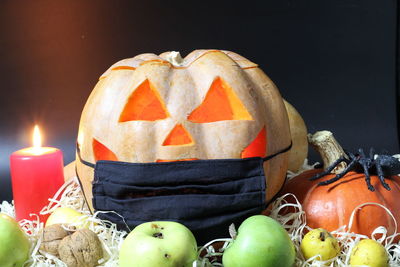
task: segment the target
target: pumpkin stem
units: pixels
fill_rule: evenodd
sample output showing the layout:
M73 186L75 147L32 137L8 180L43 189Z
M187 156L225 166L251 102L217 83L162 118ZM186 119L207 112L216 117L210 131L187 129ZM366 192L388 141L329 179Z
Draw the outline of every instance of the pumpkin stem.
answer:
M324 169L328 168L330 166L337 160L342 157L347 157L347 156L343 149L334 137L331 131L319 131L314 134L308 134L308 141L311 146L319 153L323 161ZM332 173L338 174L344 170L347 165L345 162L341 162L337 167L333 169Z
M164 53L166 54L162 57L166 60L172 64L172 65L177 66L182 66L183 62L183 58L181 57L180 52L174 51L170 51L172 52Z

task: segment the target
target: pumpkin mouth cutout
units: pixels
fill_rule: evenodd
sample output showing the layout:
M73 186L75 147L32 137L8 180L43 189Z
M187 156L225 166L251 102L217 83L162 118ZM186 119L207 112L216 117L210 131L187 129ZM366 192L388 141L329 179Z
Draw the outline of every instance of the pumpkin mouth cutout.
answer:
M189 133L183 126L182 124L177 124L171 131L166 138L163 143L162 146L172 146L193 145L194 143L193 139Z
M230 86L221 78L217 76L212 83L208 91L202 104L192 111L192 113L188 116L188 120L195 123L204 123L220 121L227 120L253 120L252 116L248 112L243 104Z
M241 154L241 158L260 157L265 157L267 153L267 148L266 150L267 144L267 138L266 127L264 126L258 134L256 138L243 150Z
M96 139L93 139L92 143L92 147L94 155L95 161L102 160L118 161L118 159L116 155L108 148Z
M119 122L136 121L153 121L165 119L169 116L168 112L163 101L156 88L152 85L148 79L147 79L139 85L133 92L129 98L119 118Z
M197 158L187 158L183 159L170 160L164 159L157 159L156 162L174 162L185 161L189 161L200 160Z

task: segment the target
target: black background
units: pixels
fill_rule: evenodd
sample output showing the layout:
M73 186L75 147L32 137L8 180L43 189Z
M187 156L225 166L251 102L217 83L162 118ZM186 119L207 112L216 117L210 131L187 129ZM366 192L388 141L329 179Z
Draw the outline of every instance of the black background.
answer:
M44 145L62 148L66 164L74 159L74 147L80 115L85 102L100 75L112 64L121 59L148 52L159 53L171 50L181 51L183 56L195 49L204 48L224 49L234 51L258 63L277 85L285 98L296 107L303 116L311 133L323 129L330 129L345 148L355 151L358 147L384 149L391 153L399 152L396 112L396 18L397 0L339 0L323 1L319 0L241 1L240 6L230 2L187 1L182 4L172 4L168 1L41 1L1 1L0 7L0 200L12 200L9 170L9 155L14 151L30 145L32 128L35 123L39 124L45 136Z

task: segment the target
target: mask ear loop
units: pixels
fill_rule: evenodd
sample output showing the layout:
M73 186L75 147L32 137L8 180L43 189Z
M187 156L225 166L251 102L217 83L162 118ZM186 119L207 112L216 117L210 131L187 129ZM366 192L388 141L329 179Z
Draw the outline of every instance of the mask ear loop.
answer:
M283 149L271 155L267 156L263 158L263 161L266 161L271 159L279 155L280 154L284 153L288 151L292 148L292 140L290 144L290 145Z
M89 167L94 168L95 166L96 165L92 163L84 160L82 159L80 151L79 145L77 142L76 146L78 158L81 163ZM84 198L84 200L87 206L90 207L85 192L84 192L82 183L78 173L76 163L75 165L75 173L79 183L80 188L81 187ZM93 215L92 211L89 208L90 213Z
M79 144L77 142L76 146L78 158L81 163L89 167L94 168L95 168L96 164L83 160L81 156ZM89 207L87 198L84 192L83 188L82 183L77 170L77 166L75 164L75 170L76 176L78 180L79 184L82 189L83 194L86 205ZM124 224L127 230L130 232L131 230L127 223L124 217L116 212L112 211L109 212L111 213L113 213L122 218ZM92 211L89 208L91 215L94 215ZM100 211L100 213L108 213L108 212L104 212ZM97 212L99 212L98 210Z
M79 185L82 190L82 193L84 197L85 204L89 207L88 201L83 189L83 186L80 178L78 174L77 167L76 165L75 167L75 171L76 175ZM92 216L93 214L92 212L89 208L89 210Z
M292 147L292 140L290 144L290 145L283 149L279 151L274 154L267 156L263 158L263 162L267 161L279 155L289 151ZM281 187L278 191L265 205L265 209L273 202L277 199L279 195L282 191L285 185L286 181L286 178L285 181L281 186Z
M76 143L76 148L78 156L79 159L81 163L89 167L94 168L95 168L95 164L92 163L84 160L82 159L81 154L80 148L78 143Z

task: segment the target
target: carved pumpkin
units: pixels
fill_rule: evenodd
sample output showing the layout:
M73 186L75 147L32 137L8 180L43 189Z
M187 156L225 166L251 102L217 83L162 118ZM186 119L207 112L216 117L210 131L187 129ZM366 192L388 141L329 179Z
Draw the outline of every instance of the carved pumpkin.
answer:
M154 54L142 54L132 58L121 60L112 66L103 74L90 96L83 110L79 128L78 141L83 159L94 163L98 160L115 160L129 162L154 162L187 160L262 157L275 153L291 144L287 114L281 97L275 85L256 64L232 52L213 50L196 50L183 59L175 52L167 52L158 56ZM287 168L287 152L264 163L265 174L267 178L267 199L278 192L284 181ZM92 196L91 185L93 178L93 170L76 160L76 164L86 197L90 205Z
M318 180L310 181L309 179L323 170L321 169L313 169L305 172L289 180L285 185L282 194L289 193L294 194L302 205L302 207L306 214L307 225L313 228L322 228L332 231L349 224L350 217L354 209L359 205L371 202L381 204L390 210L399 224L400 222L400 184L399 177L388 177L386 181L392 189L388 191L382 186L377 175L371 175L371 183L375 188L375 192L369 191L365 181L365 175L360 173L352 172L347 173L344 177L329 185L319 186L319 182L332 178L342 170L338 169L336 173L327 175ZM393 234L395 230L395 223L389 214L381 207L374 205L365 205L356 212L352 226L349 231L369 236L377 227L382 226L386 227L389 234ZM342 150L340 146L332 136L328 136L327 139L318 144L318 138L313 138L312 143L322 155L324 162L324 166L328 166L340 156ZM329 147L324 147L327 143ZM400 230L398 226L397 232Z

